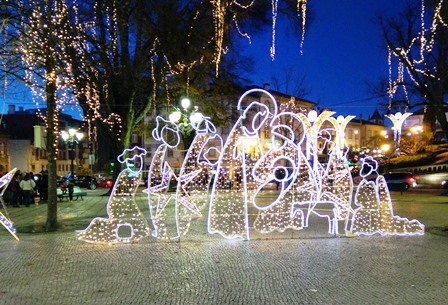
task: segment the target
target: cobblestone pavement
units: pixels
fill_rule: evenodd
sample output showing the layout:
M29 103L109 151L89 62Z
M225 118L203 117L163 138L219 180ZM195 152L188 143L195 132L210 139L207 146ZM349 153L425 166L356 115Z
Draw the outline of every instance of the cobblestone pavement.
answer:
M405 237L336 237L325 234L324 229L316 226L313 234L300 232L256 236L252 241L226 240L196 228L184 239L179 242L158 240L149 237L135 244L104 245L87 243L77 240L73 230L84 228L94 216L104 216L107 197L88 195L84 201L59 203L59 218L63 228L55 233L38 232L45 219L46 205L7 210L18 228L21 241L17 241L0 226L0 304L16 305L113 304L448 304L448 236L430 233L423 236ZM433 198L434 216L424 215L428 223L434 218L435 227L440 225L441 213L446 217L448 199ZM409 214L415 214L415 206L411 205ZM396 205L406 200L401 196ZM141 196L141 207L146 204Z

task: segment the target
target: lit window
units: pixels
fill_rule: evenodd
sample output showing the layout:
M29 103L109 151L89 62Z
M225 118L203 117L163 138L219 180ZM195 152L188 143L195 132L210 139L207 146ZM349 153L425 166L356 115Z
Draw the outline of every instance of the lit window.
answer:
M353 130L352 129L348 129L348 139L353 139Z

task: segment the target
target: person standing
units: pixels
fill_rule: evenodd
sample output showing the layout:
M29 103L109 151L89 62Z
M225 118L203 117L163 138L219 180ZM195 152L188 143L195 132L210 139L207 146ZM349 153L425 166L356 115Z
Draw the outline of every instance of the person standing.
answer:
M28 208L34 199L34 189L36 185L34 181L31 177L29 173L26 173L24 177L20 182L20 186L23 192L23 197L24 203Z
M18 178L19 174L16 172L8 185L7 190L8 193L10 193L9 198L9 203L11 203L13 207L19 207L19 195L21 191Z
M42 172L42 176L40 182L39 190L40 198L42 201L46 202L48 198L48 171L46 170Z
M71 201L73 200L74 186L73 182L69 180L67 180L67 188L70 202Z

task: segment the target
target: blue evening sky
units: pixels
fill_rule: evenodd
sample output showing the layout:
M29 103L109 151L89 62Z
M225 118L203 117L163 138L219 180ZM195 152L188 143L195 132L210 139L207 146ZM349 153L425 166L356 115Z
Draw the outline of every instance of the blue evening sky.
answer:
M403 10L405 1L377 0L312 0L308 4L313 11L314 19L306 33L303 48L303 55L300 55L300 37L294 37L286 34L284 20L277 20L280 24L277 29L276 42L276 52L275 61L271 60L269 50L271 42L271 31L252 37L252 44L246 46L247 54L253 54L257 58L253 74L248 76L255 85L261 86L265 83L270 83L274 74L280 80L287 70L293 69L297 75L306 77L305 86L310 92L304 98L317 103L321 107L326 106L330 107L339 114L348 115L356 115L363 114L364 118L373 113L378 102L385 100L377 99L365 83L374 85L382 78L388 78L387 50L384 42L381 38L380 27L374 22L380 12L390 15L397 14Z

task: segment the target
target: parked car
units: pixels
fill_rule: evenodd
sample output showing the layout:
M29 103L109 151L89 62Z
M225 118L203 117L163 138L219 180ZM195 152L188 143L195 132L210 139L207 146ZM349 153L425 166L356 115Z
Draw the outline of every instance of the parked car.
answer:
M447 189L448 187L448 180L443 180L441 183L441 185L443 189Z
M103 179L100 179L98 183L98 187L103 188L111 188L113 184L113 180L111 179L105 178L101 178Z
M383 175L385 179L388 186L389 190L396 191L400 191L407 190L412 187L416 187L416 180L413 174L409 172L391 172Z
M71 180L75 187L76 186L77 186L81 188L87 188L93 190L97 188L98 187L98 183L95 177L87 176L75 176L73 180ZM57 183L59 187L63 183L68 179L64 178L60 178L62 179L58 179Z
M87 176L75 176L73 180L75 186L83 187L84 188L88 188L92 190L96 189L99 186L95 177Z

